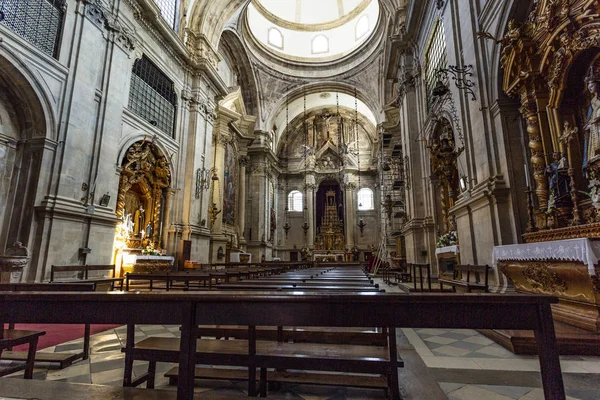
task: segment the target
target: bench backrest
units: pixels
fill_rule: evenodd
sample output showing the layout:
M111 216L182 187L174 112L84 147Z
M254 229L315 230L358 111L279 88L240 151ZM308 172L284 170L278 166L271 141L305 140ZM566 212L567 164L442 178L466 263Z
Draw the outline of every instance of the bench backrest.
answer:
M51 268L50 283L57 279L85 279L85 266L81 265L52 265ZM60 274L60 276L57 275Z
M0 291L43 291L47 292L62 291L96 291L96 283L88 283L82 282L84 283L6 283L0 284Z
M59 279L78 279L82 280L87 279L107 277L114 278L115 276L115 264L109 265L52 265L51 268L50 282ZM108 274L101 273L103 272L101 271L108 272ZM61 274L61 277L56 275Z
M414 290L416 291L418 290L417 285L417 272L418 270L418 275L420 287L420 292L428 291L432 291L431 272L430 268L430 264L425 264L413 263L409 265L413 276L413 280ZM425 290L423 283L424 277L427 283L427 287ZM426 272L426 278L423 276Z
M85 278L88 279L105 277L114 278L115 276L115 264L109 265L85 265L86 269ZM100 272L100 274L97 273Z
M485 286L488 286L489 271L491 268L487 265L477 265L459 264L454 266L453 279L458 280L464 280L467 282L481 283L482 274Z

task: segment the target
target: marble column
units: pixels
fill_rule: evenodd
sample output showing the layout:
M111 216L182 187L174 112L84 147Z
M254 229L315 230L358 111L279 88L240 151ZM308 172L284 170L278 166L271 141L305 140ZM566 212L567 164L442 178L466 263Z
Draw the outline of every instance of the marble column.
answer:
M215 157L215 162L214 164L217 170L216 173L219 179L215 181L211 179L211 196L212 200L209 204L209 209L214 206L220 211L216 216L213 223L211 221L211 232L213 236L222 234L223 222L223 204L224 182L224 157L226 141L222 136L216 136L215 134L214 146L216 146ZM208 217L211 218L210 212Z

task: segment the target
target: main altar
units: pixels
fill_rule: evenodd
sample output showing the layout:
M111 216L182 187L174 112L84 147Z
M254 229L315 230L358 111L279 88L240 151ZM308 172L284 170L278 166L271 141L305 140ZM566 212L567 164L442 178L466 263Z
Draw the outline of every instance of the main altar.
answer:
M494 265L519 292L540 293L557 296L561 302L553 307L559 352L575 354L600 354L600 286L598 261L600 252L600 195L600 2L589 0L577 0L570 2L537 2L525 22L510 21L502 45L503 88L505 93L520 100L522 117L526 121L530 156L524 167L528 220L523 244L495 247L494 252ZM527 337L505 332L501 334L514 345L527 342Z
M313 253L313 260L318 261L333 262L337 261L341 262L345 261L346 257L344 234L344 225L338 214L338 204L335 191L329 189L326 193L324 212L320 222L315 240L315 249Z

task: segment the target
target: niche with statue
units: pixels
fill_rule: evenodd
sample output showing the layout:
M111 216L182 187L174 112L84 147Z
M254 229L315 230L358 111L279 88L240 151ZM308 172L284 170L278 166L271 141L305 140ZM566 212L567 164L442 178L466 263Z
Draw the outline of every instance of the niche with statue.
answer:
M171 175L168 160L154 142L143 140L132 145L127 151L121 165L121 171L120 182L116 213L121 222L118 232L119 238L124 241L127 248L159 251L161 245L162 223L164 212L165 193L170 186Z

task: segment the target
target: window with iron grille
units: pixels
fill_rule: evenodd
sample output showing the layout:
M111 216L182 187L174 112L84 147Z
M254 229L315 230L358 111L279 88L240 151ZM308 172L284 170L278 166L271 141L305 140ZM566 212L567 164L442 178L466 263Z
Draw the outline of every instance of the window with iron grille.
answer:
M131 85L129 99L129 109L136 114L169 135L174 136L174 131L176 108L176 100L173 82L162 72L144 55L142 58L135 61L133 68L131 79Z
M178 17L179 11L178 6L179 0L154 0L156 4L159 8L164 19L169 25L173 30L177 30L178 24Z
M437 81L438 77L436 73L439 69L443 69L447 67L447 62L446 43L443 24L439 20L434 27L426 53L425 58L425 82L427 94L428 107L432 101L432 93Z
M64 12L63 11L64 0L0 0L0 24L4 25L42 51L52 57L57 57L60 37Z

